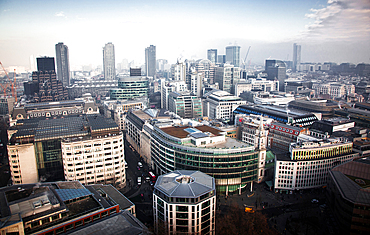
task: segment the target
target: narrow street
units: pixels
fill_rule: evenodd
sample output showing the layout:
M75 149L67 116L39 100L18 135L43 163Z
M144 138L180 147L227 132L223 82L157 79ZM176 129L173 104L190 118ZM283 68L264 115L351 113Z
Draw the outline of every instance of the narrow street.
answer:
M137 217L139 220L148 226L151 226L153 221L152 202L152 198L153 186L150 185L150 180L147 180L149 170L148 166L144 161L140 161L140 157L134 148L130 147L129 143L125 140L125 159L128 165L128 168L126 168L126 178L127 182L126 187L120 190L125 196L135 204ZM141 177L141 185L138 185L138 177ZM143 166L139 168L138 164L139 160Z

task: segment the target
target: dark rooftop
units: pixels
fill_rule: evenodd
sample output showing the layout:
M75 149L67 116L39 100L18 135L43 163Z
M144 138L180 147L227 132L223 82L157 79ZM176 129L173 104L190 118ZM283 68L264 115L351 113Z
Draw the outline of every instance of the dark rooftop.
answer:
M124 210L129 208L134 205L132 202L127 199L124 195L120 193L117 189L110 185L91 185L91 187L95 189L103 192L107 194L115 203L119 204L121 210Z
M109 119L97 114L93 114L91 115L87 115L87 119L90 125L92 131L93 130L112 129L117 129L119 128L117 124L115 123L113 119Z
M111 235L124 234L133 235L150 234L146 226L143 224L131 214L127 210L119 213L112 215L114 216L107 217L91 224L89 226L81 227L77 229L67 232L67 234L79 235L83 234L106 235Z
M100 115L94 114L95 115L90 115L68 116L60 118L50 119L29 119L19 120L14 128L19 130L13 135L18 139L29 137L34 137L34 141L39 141L43 140L52 139L66 138L73 137L81 137L88 136L89 132L87 127L91 127L91 131L106 130L113 130L118 131L119 129L118 125L111 119L106 118Z
M27 109L39 109L37 108L43 109L57 107L64 106L68 106L83 105L84 101L80 100L68 100L64 101L52 102L32 103L29 103L24 105L24 108Z
M348 162L335 167L331 170L331 174L333 178L337 183L339 189L344 197L345 198L350 201L357 204L370 205L370 163L369 165L370 160L366 159L361 159L360 161L358 160Z

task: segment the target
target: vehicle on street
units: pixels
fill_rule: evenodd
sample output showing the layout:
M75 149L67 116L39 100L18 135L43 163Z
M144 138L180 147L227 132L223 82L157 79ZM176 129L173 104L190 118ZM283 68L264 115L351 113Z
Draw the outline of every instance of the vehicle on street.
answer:
M138 165L141 169L143 166L141 162L138 162Z
M128 166L128 165L126 161L125 162L125 167L127 170Z
M316 199L313 199L312 198L311 203L317 203L320 202Z
M139 176L137 180L139 186L140 184L141 186L141 177Z
M255 211L252 206L248 206L244 204L246 214L247 213L255 213Z
M155 174L153 172L149 171L149 173L148 173L150 177L151 181L155 182L156 178Z

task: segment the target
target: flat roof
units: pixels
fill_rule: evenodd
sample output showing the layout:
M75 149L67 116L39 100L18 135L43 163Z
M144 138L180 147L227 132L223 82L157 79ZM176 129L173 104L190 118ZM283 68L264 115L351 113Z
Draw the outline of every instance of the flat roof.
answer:
M75 235L85 234L104 235L112 235L123 234L136 235L149 234L148 228L129 212L128 211L124 211L99 220L86 226L67 232L66 234Z
M206 125L202 125L204 126L191 127L187 126L176 126L166 127L160 128L162 131L169 135L173 136L177 138L186 138L189 134L190 133L186 130L192 129L196 129L203 132L209 132L216 136L220 136L222 131Z
M118 125L111 119L106 118L98 114L91 114L87 115L83 115L67 116L58 118L46 119L29 119L19 120L14 128L18 130L15 134L15 138L34 137L35 141L39 141L48 139L52 139L72 137L81 137L89 135L89 131L85 127L90 127L94 131L100 130L115 129L119 129Z
M303 130L305 128L299 127L295 127L297 126L288 125L283 123L277 122L273 122L275 123L271 123L270 127L273 128L274 126L278 126L284 128L288 128L299 132Z
M349 113L355 113L367 116L370 116L370 111L360 109L356 108L350 108L352 109L347 109Z
M85 101L81 100L66 100L64 101L50 102L32 103L28 103L24 105L24 108L27 109L36 109L38 108L43 109L62 106L66 106L83 105Z
M110 208L119 204L122 210L129 208L134 204L121 194L114 188L110 185L94 185L84 187L79 181L64 181L60 182L54 182L34 184L17 185L0 188L0 218L2 222L8 218L13 218L13 219L6 222L1 225L7 226L20 221L27 222L33 220L37 220L55 213L67 212L67 216L60 220L61 223L71 220L77 215L82 215L90 213L95 210L99 210L105 208ZM56 224L50 223L31 230L31 233L52 227ZM16 214L21 216L15 222L13 217ZM38 203L38 208L34 208L35 203ZM101 192L103 192L109 197L103 196Z
M264 113L271 113L275 115L277 115L277 114L284 117L290 117L297 118L303 116L310 115L308 116L315 115L309 112L305 112L301 110L298 110L293 108L289 108L288 111L285 107L281 107L276 105L241 105L237 108L244 108L249 110L252 109L257 110Z
M113 119L106 118L99 114L90 114L86 116L91 128L91 130L95 130L110 129L116 129L120 128L118 126Z
M159 176L156 183L154 187L165 194L170 197L191 198L196 198L209 192L215 189L215 182L214 178L206 174L199 171L176 170L167 174Z
M130 112L134 113L133 114L142 120L148 120L156 116L152 116L142 110L135 110ZM154 115L153 111L152 114L153 115Z
M124 210L129 208L133 206L134 204L129 200L115 188L111 185L107 185L95 184L97 185L92 185L89 187L95 188L93 189L101 191L100 190L104 192L119 205L121 210ZM88 186L85 187L89 188Z

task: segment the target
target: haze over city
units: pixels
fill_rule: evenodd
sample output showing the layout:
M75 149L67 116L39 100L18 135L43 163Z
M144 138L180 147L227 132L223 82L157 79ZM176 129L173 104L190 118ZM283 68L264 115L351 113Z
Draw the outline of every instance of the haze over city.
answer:
M9 1L0 1L0 23L1 27L0 44L1 60L5 66L22 66L29 68L29 56L55 56L55 43L62 42L69 46L71 68L89 64L102 65L102 46L111 41L115 46L117 63L123 59L134 60L136 65L144 63L144 49L149 45L157 45L157 59L168 59L172 64L180 57L191 59L206 58L207 49L215 48L223 55L226 45L241 45L241 59L245 56L247 49L252 46L248 58L255 64L263 64L266 57L292 61L292 44L297 43L302 44L302 62L322 62L329 61L339 63L347 62L354 63L370 63L370 4L369 0L317 1L293 1L289 0L256 2L252 1L102 1Z

